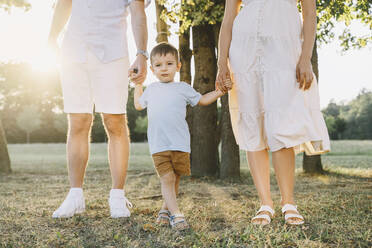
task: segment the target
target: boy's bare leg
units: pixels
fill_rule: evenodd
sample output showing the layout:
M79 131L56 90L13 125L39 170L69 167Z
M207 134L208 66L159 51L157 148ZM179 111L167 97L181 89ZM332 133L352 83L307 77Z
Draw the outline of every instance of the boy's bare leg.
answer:
M176 174L175 173L176 179L175 184L175 188L176 196L178 195L179 189L180 180L181 176ZM164 199L161 209L164 210L168 210L167 204L166 203Z
M167 208L171 213L172 215L176 214L180 214L176 199L176 186L175 188L176 182L176 174L172 171L168 173L167 174L160 177L162 195Z

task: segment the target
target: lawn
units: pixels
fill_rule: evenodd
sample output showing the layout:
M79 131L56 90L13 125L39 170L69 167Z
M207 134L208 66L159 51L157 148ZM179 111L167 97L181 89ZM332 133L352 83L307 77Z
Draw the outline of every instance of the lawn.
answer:
M274 177L272 177L272 191L275 204L276 215L271 225L263 228L252 226L249 221L259 206L258 198L250 176L244 153L241 153L241 180L223 180L208 178L186 178L181 183L180 207L192 228L191 231L181 234L173 232L168 227L159 227L153 224L161 204L160 187L157 176L154 172L147 144L138 143L132 144L129 170L126 187L126 193L130 201L134 204L131 217L127 219L110 219L107 199L111 184L110 174L108 168L105 144L93 144L84 187L86 202L86 212L69 219L52 219L51 214L60 205L68 190L68 182L65 158L65 145L58 144L9 145L13 172L9 175L0 175L0 247L266 247L372 247L371 219L372 181L372 141L338 141L332 143L332 153L322 156L323 165L328 173L320 176L311 176L303 174L301 168L302 155L296 157L297 168L296 197L299 209L306 219L306 225L299 227L285 226L279 207L280 196Z

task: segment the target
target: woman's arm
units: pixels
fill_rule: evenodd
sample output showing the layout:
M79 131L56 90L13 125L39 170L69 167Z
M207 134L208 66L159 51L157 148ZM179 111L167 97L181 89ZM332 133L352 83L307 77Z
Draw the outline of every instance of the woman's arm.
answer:
M311 59L315 40L316 34L316 27L317 23L316 16L316 0L301 0L303 20L303 28L304 40L302 46L302 52L297 66L296 73L297 80L300 84L300 88L304 88L304 90L309 89L311 85L313 78L313 72L311 64Z
M57 40L59 35L63 28L66 24L71 14L72 0L58 0L55 8L52 23L49 34L48 41L49 45L53 47L54 49L57 45Z
M228 62L229 50L232 37L232 29L233 23L240 9L241 0L226 0L224 17L221 26L219 38L218 49L218 71L216 79L216 85L221 91L225 92L229 89L224 85L225 80L230 78L230 71L228 67Z
M133 0L130 4L131 17L132 29L137 49L138 50L146 51L147 49L148 34L147 25L147 20L145 10L145 4L143 0ZM139 84L143 83L145 81L147 72L147 64L145 56L142 54L137 54L135 62L133 63L128 72L128 75L134 83ZM135 69L139 70L135 73Z

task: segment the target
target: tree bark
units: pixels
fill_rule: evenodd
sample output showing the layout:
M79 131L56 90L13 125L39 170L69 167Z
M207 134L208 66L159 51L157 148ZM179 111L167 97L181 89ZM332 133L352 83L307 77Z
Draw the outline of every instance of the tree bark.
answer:
M324 171L322 166L321 157L320 155L308 156L304 153L303 154L303 171L306 173L323 173ZM317 49L317 42L315 41L312 57L311 61L314 73L316 77L318 83L319 77L318 56Z
M190 28L183 33L179 35L179 49L180 61L182 65L180 72L180 81L186 82L187 83L191 85L192 76L191 75L191 64L192 52L190 48Z
M162 11L165 9L163 5L159 4L159 1L157 0L155 2L156 9L157 23L156 22L157 34L156 41L157 43L164 42L168 42L168 26L161 18Z
M216 141L217 117L217 107L216 102L207 106L195 106L192 110L192 115L193 115L191 128L192 128L193 139L191 141L192 152L191 157L191 170L193 176L216 176L218 173L218 145ZM216 64L216 57L215 50L213 26L208 25L193 26L193 45L195 68L194 88L202 94L215 90Z
M0 120L0 172L6 173L10 173L11 171L11 166L10 159L7 146L7 142L4 130L2 125L1 118Z
M237 144L233 133L229 110L228 93L221 98L221 112L218 129L220 132L218 143L221 142L221 160L219 168L219 172L220 178L240 178L240 158L239 147ZM221 24L219 23L214 26L214 35L215 43L218 50L218 44L220 28Z

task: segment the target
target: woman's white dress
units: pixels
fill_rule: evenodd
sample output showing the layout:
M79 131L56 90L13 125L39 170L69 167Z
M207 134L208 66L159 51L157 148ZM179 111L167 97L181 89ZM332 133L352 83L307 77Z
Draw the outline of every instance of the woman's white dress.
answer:
M230 111L235 137L241 149L249 151L257 151L265 149L277 151L283 148L294 147L296 153L304 151L309 155L321 154L330 150L330 142L324 119L320 110L318 88L315 79L310 89L305 91L300 89L296 79L296 67L302 48L302 23L296 0L243 0L244 6L235 19L232 32L232 39L229 54L230 63L235 84L229 94L230 106Z

